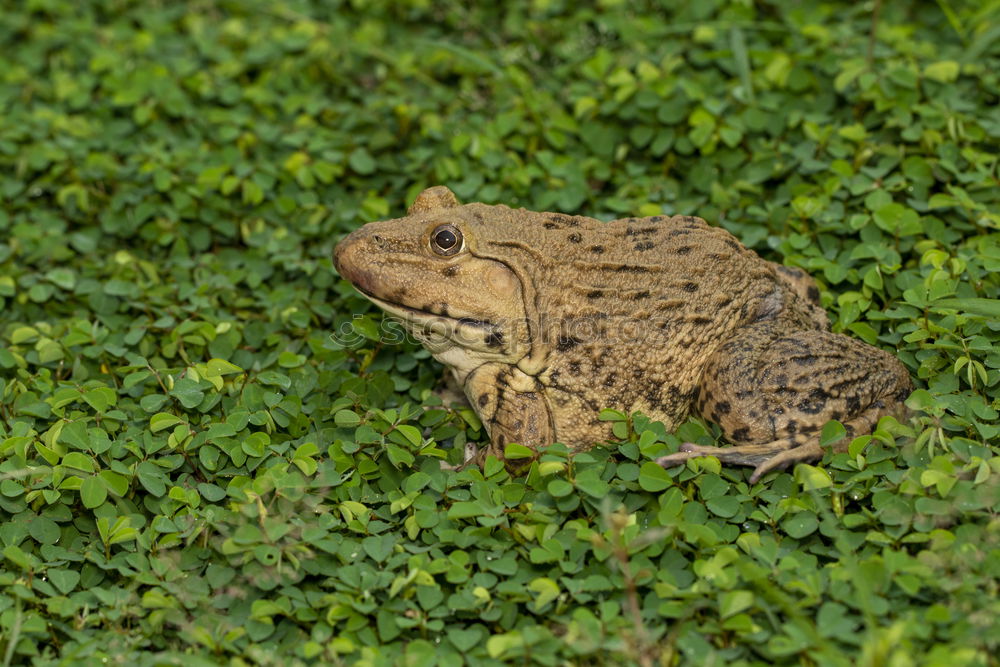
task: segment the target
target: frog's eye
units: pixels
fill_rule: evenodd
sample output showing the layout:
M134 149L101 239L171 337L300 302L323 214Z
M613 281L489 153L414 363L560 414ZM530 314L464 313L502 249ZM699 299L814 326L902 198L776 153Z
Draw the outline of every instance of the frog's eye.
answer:
M463 237L461 231L454 226L449 224L443 224L435 228L430 235L430 244L433 251L439 255L448 256L457 254L463 247Z

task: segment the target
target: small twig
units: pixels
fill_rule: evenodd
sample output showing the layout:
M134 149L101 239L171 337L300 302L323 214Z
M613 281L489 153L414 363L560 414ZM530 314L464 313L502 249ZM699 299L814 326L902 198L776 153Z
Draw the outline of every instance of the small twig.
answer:
M632 622L635 628L637 643L637 656L639 663L642 667L652 667L653 663L650 657L648 647L648 640L641 613L635 581L631 573L627 550L624 546L618 545L615 548L615 556L619 559L625 585L626 598Z
M653 667L652 652L642 617L636 583L631 571L628 547L626 543L624 530L627 523L627 515L620 510L606 515L606 519L613 534L612 553L617 561L623 577L626 597L626 605L634 627L637 646L636 651L636 658L640 667Z

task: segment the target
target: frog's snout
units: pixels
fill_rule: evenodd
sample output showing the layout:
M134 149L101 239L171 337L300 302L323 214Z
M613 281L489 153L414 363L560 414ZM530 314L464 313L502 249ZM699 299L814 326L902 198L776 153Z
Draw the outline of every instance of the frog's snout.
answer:
M333 258L334 267L341 276L363 291L369 288L367 284L371 282L370 277L364 268L366 264L365 257L369 255L370 246L377 236L370 233L362 227L341 240L334 249Z

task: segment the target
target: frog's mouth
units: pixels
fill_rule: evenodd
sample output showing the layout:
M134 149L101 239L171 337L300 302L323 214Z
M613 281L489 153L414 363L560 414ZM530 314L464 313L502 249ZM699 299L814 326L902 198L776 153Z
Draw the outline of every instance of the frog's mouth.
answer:
M355 284L355 288L367 298L388 313L402 320L405 327L423 344L441 343L445 340L460 347L468 349L479 349L498 352L503 352L505 338L502 327L496 322L451 314L445 304L440 306L441 312L417 308L397 302L387 300Z

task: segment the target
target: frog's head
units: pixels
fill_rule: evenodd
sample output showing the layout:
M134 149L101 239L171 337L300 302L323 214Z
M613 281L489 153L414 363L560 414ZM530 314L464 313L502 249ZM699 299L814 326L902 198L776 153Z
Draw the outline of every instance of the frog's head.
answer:
M462 205L448 188L440 186L424 190L411 205L405 217L366 224L340 242L333 253L337 271L363 294L388 312L401 318L409 330L441 360L455 367L471 364L465 357L471 353L481 362L488 360L515 362L527 354L526 311L521 279L506 263L477 252L483 228L484 212L494 208L480 204ZM463 363L457 364L449 355L462 354Z

